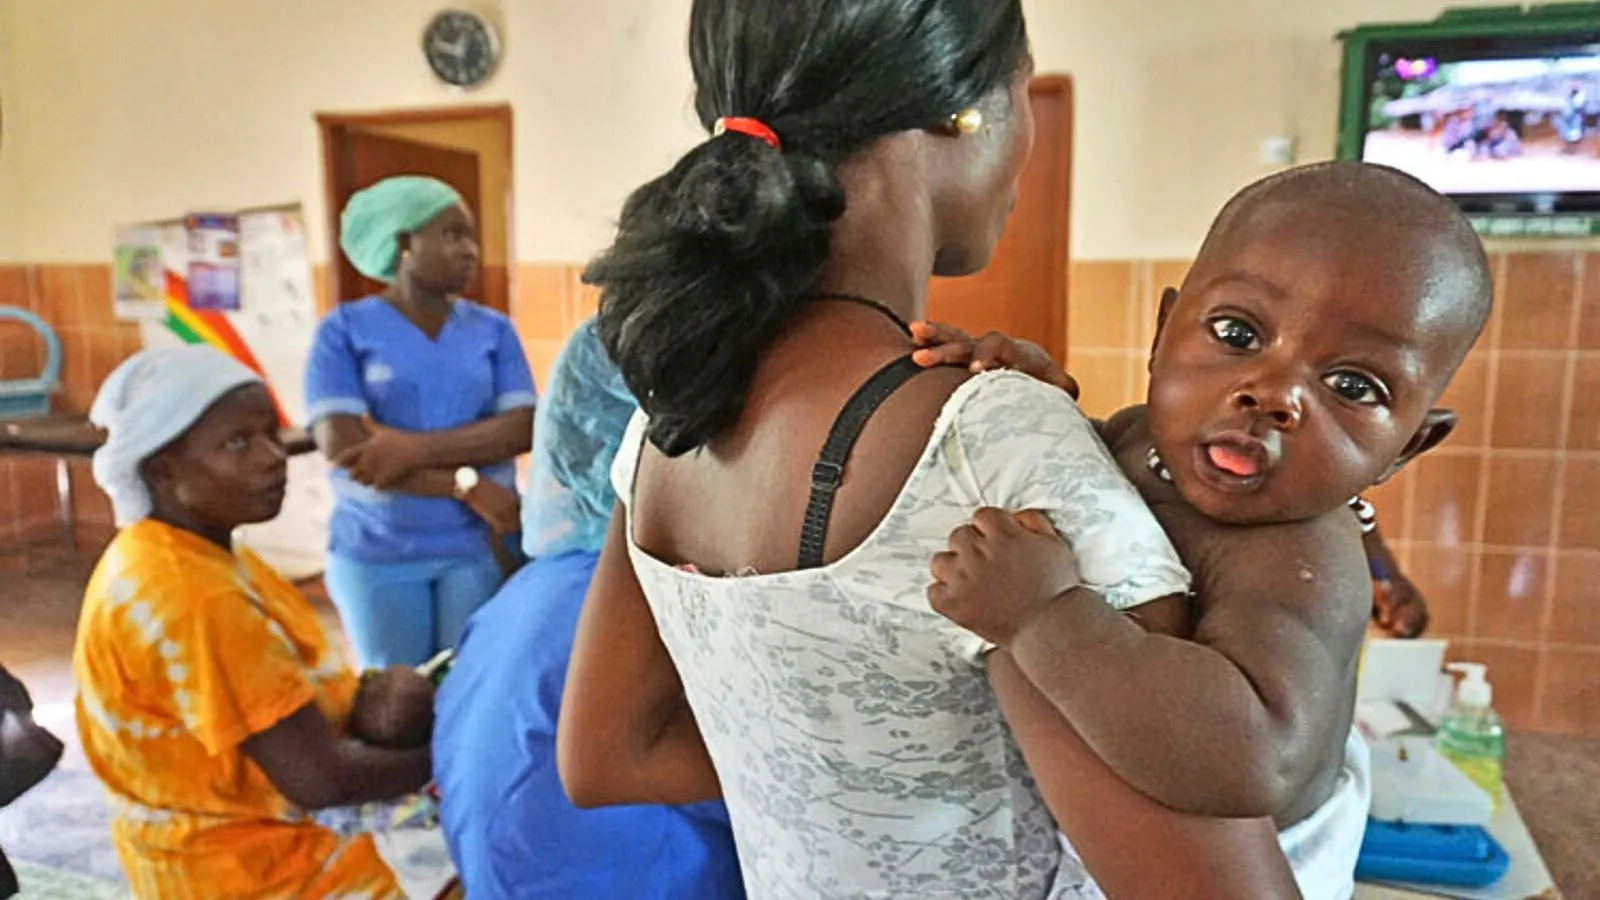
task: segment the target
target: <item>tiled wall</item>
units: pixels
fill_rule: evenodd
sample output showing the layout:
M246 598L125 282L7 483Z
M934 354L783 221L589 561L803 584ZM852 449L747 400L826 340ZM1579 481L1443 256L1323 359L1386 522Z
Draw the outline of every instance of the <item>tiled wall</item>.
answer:
M137 326L116 321L112 312L109 266L101 264L74 265L0 266L0 304L35 311L55 329L63 346L62 386L53 403L57 412L86 413L100 383L118 363L141 346ZM579 283L580 266L553 264L518 266L511 311L537 377L542 381L565 337L595 309L596 294ZM0 457L0 546L60 539L54 459ZM113 525L109 504L93 483L86 460L69 464L77 542L82 549L93 551L109 537ZM0 378L32 377L43 364L43 346L26 327L0 322ZM319 290L318 306L324 312L329 309L326 266L318 266L313 279Z
M54 265L46 266L0 266L0 304L30 309L51 324L62 344L61 391L54 397L55 410L86 414L98 385L120 361L140 346L137 325L117 322L112 314L109 267L102 265ZM55 460L47 458L20 457L0 457L0 546L22 542L59 539ZM92 549L109 537L112 521L109 503L94 485L86 461L75 461L69 466L78 543ZM12 324L0 324L0 377L30 376L42 366L43 347L28 329Z
M1494 257L1498 303L1488 331L1468 359L1443 402L1461 414L1461 427L1446 444L1370 495L1402 566L1428 599L1435 635L1451 638L1451 656L1487 663L1497 706L1514 727L1600 736L1600 253L1507 253ZM1085 409L1101 415L1142 399L1147 385L1145 366L1160 288L1180 282L1188 263L1179 261L1080 262L1072 265L1068 366L1082 384Z
M1600 735L1600 343L1600 253L1503 254L1495 258L1499 302L1489 331L1463 367L1445 401L1462 414L1462 426L1446 445L1372 495L1401 563L1425 593L1434 615L1434 633L1452 638L1452 655L1489 663L1498 705L1514 726ZM1185 261L1075 262L1070 277L1069 367L1082 384L1086 409L1103 415L1143 398L1146 365L1159 289L1182 280ZM101 379L138 344L135 327L113 321L105 265L0 267L0 304L32 308L57 327L64 345L63 391L56 399L58 410L85 412ZM580 265L521 264L516 271L511 313L537 377L543 380L565 336L595 309L596 293L579 282ZM0 459L0 544L55 537L55 480L50 459ZM90 548L110 532L110 510L80 462L71 469L81 545ZM22 332L0 325L0 378L34 370L38 351Z
M511 316L529 359L536 379L542 384L564 341L577 326L596 312L599 292L580 281L583 264L557 264L519 264L513 292Z

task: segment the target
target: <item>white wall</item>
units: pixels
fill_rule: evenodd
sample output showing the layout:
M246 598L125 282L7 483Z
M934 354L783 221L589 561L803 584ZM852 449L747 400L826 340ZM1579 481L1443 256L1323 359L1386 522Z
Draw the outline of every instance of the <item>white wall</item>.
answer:
M450 104L464 99L433 81L420 52L420 30L441 4L432 0L0 0L0 23L10 38L3 63L7 86L5 168L24 177L0 196L0 210L19 204L27 219L26 235L0 247L0 255L45 262L105 258L116 221L169 217L200 206L234 207L298 199L307 203L315 246L322 251L322 170L314 112ZM647 177L694 134L686 118L687 64L679 47L688 0L517 0L474 4L502 20L507 62L490 85L466 99L513 102L516 122L519 259L581 259L602 244L627 185Z
M20 171L16 161L16 141L12 134L14 130L14 103L12 99L14 84L11 74L12 55L9 51L10 31L5 13L7 0L0 0L0 264L24 259L21 243L20 218Z
M1444 7L1506 5L1502 0L1153 0L1026 0L1039 70L1073 73L1078 101L1073 229L1074 256L1081 258L1190 258L1214 215L1236 190L1272 170L1257 163L1260 140L1273 134L1299 137L1299 161L1327 159L1335 153L1341 52L1336 33L1364 23L1432 20Z
M438 0L0 0L0 89L5 89L5 147L0 150L0 258L57 261L104 259L115 222L169 216L200 206L232 207L299 199L307 204L316 251L323 253L321 161L313 113L446 104L462 99L433 82L420 55L419 33ZM1214 211L1237 188L1265 171L1255 159L1258 140L1274 133L1300 136L1303 160L1332 153L1337 104L1338 30L1363 22L1431 18L1440 0L1027 0L1039 69L1074 74L1079 98L1073 249L1079 258L1157 258L1190 256ZM516 119L517 256L522 261L582 260L605 243L620 202L632 186L661 171L699 135L689 110L691 88L683 46L689 0L486 0L471 5L499 18L507 46L506 63L491 84L469 99L512 102Z

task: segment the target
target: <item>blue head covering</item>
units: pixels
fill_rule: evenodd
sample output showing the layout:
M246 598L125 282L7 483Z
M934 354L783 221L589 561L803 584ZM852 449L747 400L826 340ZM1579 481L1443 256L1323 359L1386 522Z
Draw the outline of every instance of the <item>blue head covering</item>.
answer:
M638 406L600 342L593 318L579 327L559 353L536 411L530 484L523 506L524 551L532 558L575 551L598 552L602 547L616 500L609 473L629 420Z
M420 176L396 176L381 181L351 196L342 213L340 227L340 247L357 271L369 278L391 284L396 277L399 258L398 237L421 227L450 207L463 203L462 197L452 187L436 179Z

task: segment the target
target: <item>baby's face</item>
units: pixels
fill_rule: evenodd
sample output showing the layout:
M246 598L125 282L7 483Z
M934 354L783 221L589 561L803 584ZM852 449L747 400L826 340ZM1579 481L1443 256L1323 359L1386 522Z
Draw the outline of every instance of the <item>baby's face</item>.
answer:
M1148 416L1154 442L1183 497L1212 520L1243 524L1303 520L1333 510L1386 476L1418 433L1432 405L1477 333L1461 312L1464 284L1459 251L1408 227L1364 222L1349 213L1268 201L1248 214L1196 263L1181 293L1169 303L1152 361Z

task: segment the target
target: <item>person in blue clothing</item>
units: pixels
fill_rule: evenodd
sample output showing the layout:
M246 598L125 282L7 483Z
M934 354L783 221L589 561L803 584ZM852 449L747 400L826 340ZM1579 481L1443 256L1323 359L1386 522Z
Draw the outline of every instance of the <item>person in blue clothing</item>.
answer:
M362 666L417 665L455 643L468 617L494 594L504 576L492 543L518 529L514 459L529 450L535 388L522 347L507 317L457 296L477 270L479 251L472 214L455 190L431 177L403 176L385 180L352 196L341 217L341 248L360 273L390 285L384 293L341 305L318 327L306 374L306 401L316 443L332 464L335 501L325 582Z
M639 806L580 811L568 801L555 766L555 732L578 615L616 503L608 472L636 404L602 348L592 320L579 328L556 361L534 427L532 477L523 512L523 537L530 561L469 623L453 666L439 690L433 748L435 777L442 799L442 824L467 894L475 900L560 897L569 900L731 900L744 897L734 842L724 807L719 801L684 807Z

